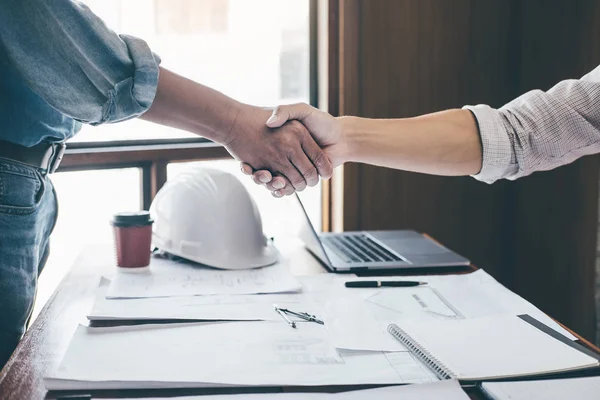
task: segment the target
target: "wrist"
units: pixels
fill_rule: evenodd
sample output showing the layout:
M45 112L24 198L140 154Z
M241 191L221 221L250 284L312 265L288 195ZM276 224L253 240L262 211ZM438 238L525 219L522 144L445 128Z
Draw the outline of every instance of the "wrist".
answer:
M210 139L224 146L227 146L234 142L238 136L242 133L244 126L247 126L248 118L253 112L253 106L234 101L228 106L228 110L225 119L224 119L222 128L215 131L215 138Z
M358 161L359 155L359 150L363 141L363 135L359 127L361 118L348 116L341 117L336 117L340 129L339 136L339 140L342 145L340 157L342 158L343 162L354 162Z

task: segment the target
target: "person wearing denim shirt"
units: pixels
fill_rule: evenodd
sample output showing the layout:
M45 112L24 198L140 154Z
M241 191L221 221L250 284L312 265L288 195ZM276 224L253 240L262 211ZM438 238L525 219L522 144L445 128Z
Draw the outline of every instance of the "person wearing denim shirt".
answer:
M55 224L58 212L57 200L49 176L51 170L19 160L16 154L66 141L78 132L82 123L93 125L119 122L138 117L157 123L189 131L223 144L233 156L257 169L267 169L282 176L286 184L300 190L318 182L319 175L329 177L332 171L331 163L301 123L293 122L276 131L264 125L271 113L267 110L238 102L218 92L160 67L160 58L139 38L114 33L86 5L70 0L0 0L0 368L6 363L24 332L33 307L38 277L49 255L49 238Z

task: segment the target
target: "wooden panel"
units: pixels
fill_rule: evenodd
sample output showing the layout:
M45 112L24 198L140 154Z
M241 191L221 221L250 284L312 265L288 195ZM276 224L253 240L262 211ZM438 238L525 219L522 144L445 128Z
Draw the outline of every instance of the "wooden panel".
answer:
M346 9L345 26L354 26L353 35L361 35L355 42L346 38L343 54L359 54L357 65L345 64L358 88L346 89L340 101L342 113L376 118L407 117L479 102L501 105L514 95L514 85L509 84L511 73L510 55L511 29L507 24L513 11L511 2L497 1L375 0L361 3L352 23L347 20L351 13ZM483 265L506 283L510 280L509 271L503 267L510 258L503 250L510 244L509 225L505 214L512 212L506 199L513 189L507 182L491 186L479 183L470 178L446 178L421 175L362 165L346 167L344 202L344 229L374 229L411 228L430 233L452 248L470 257L476 264Z
M144 145L106 148L76 149L68 149L59 167L58 172L66 171L83 170L143 165L149 162L162 161L189 161L213 159L226 159L231 157L225 148L215 143L191 143L187 144L165 145L148 146Z
M167 161L156 161L146 165L141 168L141 194L142 192L141 205L142 209L149 210L152 202L157 194L167 181L167 169L169 162Z
M565 167L549 172L537 173L516 182L515 251L515 290L544 310L592 340L595 334L595 279L596 243L598 212L598 156L591 156ZM537 88L546 90L560 80L580 77L600 64L600 4L596 1L581 1L568 3L561 1L534 0L525 2L521 6L520 23L523 34L520 48L519 91L523 92Z
M560 321L572 327L590 340L595 340L595 280L596 238L598 211L598 157L589 157L551 172L537 173L519 182L516 198L515 237L514 290Z
M339 16L339 44L340 48L339 59L339 115L360 115L362 108L363 75L361 70L363 57L362 46L358 45L362 40L362 29L361 16L363 5L362 0L340 0ZM348 230L356 230L360 225L360 204L354 201L360 196L360 168L356 164L351 163L344 165L342 173L338 173L334 178L342 179L342 183L336 186L343 193L336 198L342 198L343 211L333 215L343 215L343 221L334 221L333 226L335 231Z

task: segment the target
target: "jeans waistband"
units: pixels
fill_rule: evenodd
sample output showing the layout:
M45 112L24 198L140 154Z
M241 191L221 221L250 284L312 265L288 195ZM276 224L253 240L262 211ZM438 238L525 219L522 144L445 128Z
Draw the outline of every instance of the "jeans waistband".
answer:
M63 157L66 147L65 143L41 143L32 147L28 147L0 140L0 158L3 158L16 161L40 169L45 172L52 173L56 171Z

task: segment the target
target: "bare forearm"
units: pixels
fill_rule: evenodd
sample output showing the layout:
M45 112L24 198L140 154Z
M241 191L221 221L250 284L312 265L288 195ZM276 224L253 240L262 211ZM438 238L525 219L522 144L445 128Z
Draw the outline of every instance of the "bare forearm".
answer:
M241 110L246 106L217 91L178 75L161 67L157 93L151 108L140 118L156 123L188 131L205 137L222 144L228 144L228 137Z
M312 186L317 184L320 176L328 177L332 175L333 166L325 154L301 123L295 121L273 130L265 125L272 111L238 102L217 91L161 68L156 96L149 110L141 118L156 123L185 130L205 137L223 145L233 157L257 169L265 169L286 178L288 183L296 190L303 190L307 185Z
M439 175L473 175L480 171L482 163L482 149L475 119L468 110L449 110L413 118L380 120L350 117L340 118L344 140L347 148L346 160L417 172Z

